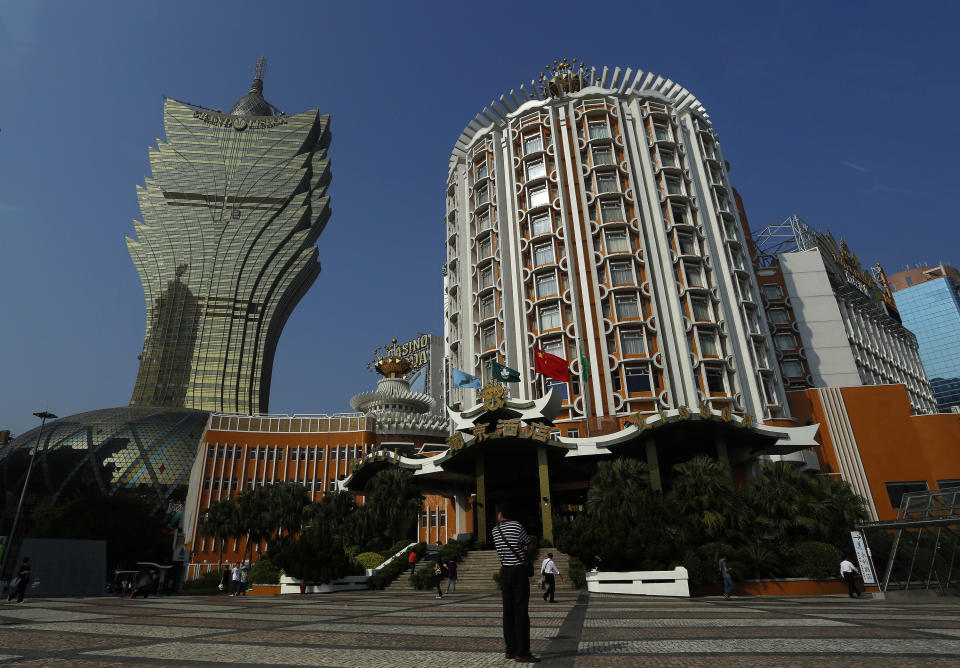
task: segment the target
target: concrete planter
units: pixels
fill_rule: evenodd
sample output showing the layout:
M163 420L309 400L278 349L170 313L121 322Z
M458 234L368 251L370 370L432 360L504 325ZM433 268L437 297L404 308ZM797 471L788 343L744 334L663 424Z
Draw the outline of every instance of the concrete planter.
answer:
M587 587L589 592L655 596L690 597L687 570L683 567L676 567L673 571L587 572L586 577Z
M356 576L346 576L325 584L308 585L305 589L305 593L309 594L356 590L363 590L368 588L368 575L358 575ZM291 594L300 594L300 580L285 575L280 577L280 593L284 595Z

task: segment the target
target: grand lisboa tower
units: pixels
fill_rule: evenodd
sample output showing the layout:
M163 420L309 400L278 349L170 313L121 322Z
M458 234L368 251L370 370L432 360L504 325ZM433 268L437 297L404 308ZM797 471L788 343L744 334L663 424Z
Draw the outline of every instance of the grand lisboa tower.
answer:
M295 306L319 274L317 239L329 217L327 189L330 178L328 161L329 117L312 110L286 116L263 97L264 59L259 59L251 88L227 113L166 98L163 109L166 138L149 151L152 175L137 191L142 219L133 223L137 238L126 241L142 285L146 304L146 333L130 406L84 413L55 421L43 429L37 461L42 468L57 458L56 475L38 476L54 495L82 480L109 495L122 488L139 488L162 505L183 491L209 411L261 413L268 409L272 363L280 333ZM8 492L21 487L23 466L13 464L38 443L37 428L20 436L0 451L0 483Z

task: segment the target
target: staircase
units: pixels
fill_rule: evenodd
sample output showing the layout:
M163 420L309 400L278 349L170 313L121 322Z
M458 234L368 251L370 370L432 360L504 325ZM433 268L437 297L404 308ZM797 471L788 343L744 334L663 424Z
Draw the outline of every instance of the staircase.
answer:
M497 585L492 576L500 569L499 561L495 550L469 551L458 567L457 593L491 593L497 591ZM557 566L564 578L562 582L558 578L557 585L557 591L576 591L569 579L567 572L568 568L568 556L554 549L540 548L540 555L534 565L535 574L531 581L531 586L535 588L535 584L539 577L539 570L542 558L545 558L548 551L552 551ZM443 584L444 591L447 584Z
M390 585L383 590L395 593L413 591L413 587L411 587L409 580L410 575L409 564L405 568ZM415 570L418 572L424 568L428 568L432 570L437 557L437 550L431 551L429 550L421 559L416 562Z

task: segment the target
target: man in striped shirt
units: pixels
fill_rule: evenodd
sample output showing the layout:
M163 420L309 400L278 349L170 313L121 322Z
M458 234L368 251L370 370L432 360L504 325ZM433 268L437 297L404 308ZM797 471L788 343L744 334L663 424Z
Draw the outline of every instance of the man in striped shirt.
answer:
M506 648L505 657L523 663L539 662L540 659L530 654L530 623L528 611L530 588L526 564L531 539L521 524L510 518L514 516L511 508L504 503L497 507L498 524L493 531L494 544L502 567L501 583L503 607L503 631Z

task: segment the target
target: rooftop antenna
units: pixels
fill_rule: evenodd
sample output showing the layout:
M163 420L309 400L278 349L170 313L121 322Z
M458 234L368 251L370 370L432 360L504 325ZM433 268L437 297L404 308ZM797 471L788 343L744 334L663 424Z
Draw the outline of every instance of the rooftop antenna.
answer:
M261 92L267 66L265 57L261 55L256 62L254 76L254 87L256 87L259 82L259 88Z

